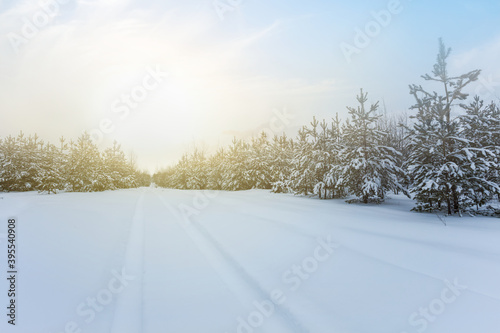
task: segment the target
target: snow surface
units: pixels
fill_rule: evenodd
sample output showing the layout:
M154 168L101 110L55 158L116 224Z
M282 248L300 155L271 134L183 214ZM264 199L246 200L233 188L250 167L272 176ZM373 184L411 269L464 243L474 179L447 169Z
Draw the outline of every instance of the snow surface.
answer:
M303 332L340 333L465 332L498 333L500 329L500 222L497 218L474 217L440 217L435 215L409 212L414 202L402 197L395 197L380 205L350 205L341 200L323 200L274 194L261 190L232 192L185 191L150 188L95 193L63 193L56 195L40 195L36 193L0 193L0 267L3 277L6 271L6 220L12 216L18 220L19 268L17 326L7 325L7 280L0 280L1 319L0 332L34 333L91 332L133 333L144 332L200 333ZM86 303L94 299L95 309Z

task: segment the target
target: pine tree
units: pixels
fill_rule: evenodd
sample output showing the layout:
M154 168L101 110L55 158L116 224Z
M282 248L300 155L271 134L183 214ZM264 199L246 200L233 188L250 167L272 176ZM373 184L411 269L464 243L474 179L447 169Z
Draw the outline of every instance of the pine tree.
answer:
M39 184L38 181L41 170L41 155L40 146L44 143L39 141L37 135L27 137L21 132L16 138L9 136L4 140L2 150L2 157L0 175L0 187L5 191L32 191L37 190Z
M208 180L208 174L206 166L207 161L206 160L205 154L202 150L195 148L193 152L189 157L189 166L187 170L188 174L187 187L190 189L197 189L202 190L207 188Z
M364 203L368 203L370 199L374 199L378 201L384 200L387 191L396 189L405 192L404 188L399 182L400 175L403 171L397 165L397 161L399 157L400 153L393 148L382 145L386 134L377 129L377 121L380 116L376 114L378 107L378 102L371 105L369 109L366 108L367 94L361 89L360 93L357 97L359 104L358 108L348 107L349 113L353 121L347 123L344 132L344 141L346 146L342 153L343 157L340 183L349 189L349 192L357 196Z
M413 185L411 190L415 195L417 202L416 210L430 211L441 208L443 204L447 207L448 214L461 211L460 196L468 190L466 180L468 173L467 167L472 165L470 154L475 151L469 149L468 142L460 137L460 129L459 122L451 116L453 106L458 102L466 99L467 95L462 91L466 86L478 78L480 71L475 70L456 77L449 76L446 61L451 51L440 39L437 60L431 75L427 74L422 76L426 81L437 82L443 89L443 93L428 92L419 85L410 85L410 92L414 97L417 103L411 108L418 110L415 124L410 132L411 142L409 146L411 151L407 166Z
M78 138L77 142L70 142L70 152L68 158L68 179L69 189L67 190L78 192L85 192L102 191L110 188L111 181L105 171L105 165L102 159L101 154L88 133L84 133Z
M377 125L378 130L386 134L382 142L383 145L393 148L401 154L397 160L397 166L404 170L404 164L408 159L409 154L408 123L408 116L404 113L398 116L388 116L385 110L378 120ZM405 171L401 176L400 183L404 185L405 189L408 189L409 183L408 175ZM399 195L399 191L396 188L395 193Z
M326 188L330 193L330 198L340 198L346 196L346 190L342 182L341 174L342 176L342 153L345 149L341 127L341 121L337 113L335 118L332 119L327 142L327 150L330 154L329 167L323 177Z
M317 123L315 117L311 123L312 129L309 129L305 126L300 129L298 133L296 148L293 153L293 158L291 162L292 166L292 171L290 175L289 187L297 194L307 195L313 192L316 184L314 181L315 177L313 149L313 143L309 140L309 136L311 135L315 136Z
M465 206L473 206L478 210L482 206L491 201L494 195L500 196L500 166L499 162L500 150L500 109L493 103L485 107L483 102L477 95L469 105L462 104L461 107L466 111L466 115L460 117L462 128L461 135L467 140L468 144L467 155L468 173L466 177L467 189L464 195Z
M265 189L270 189L271 187L270 166L269 153L269 143L267 139L267 135L263 131L258 138L252 138L250 145L250 151L248 165L248 174L252 188Z
M269 166L272 191L276 193L286 193L290 191L290 181L292 169L292 160L295 146L293 140L289 140L285 134L278 136L274 136L269 148Z
M225 171L224 176L225 183L223 189L233 191L252 189L251 181L248 169L249 145L242 140L233 139L232 144L229 148L227 153L227 157L224 164Z
M225 185L224 178L225 173L224 170L224 162L226 157L226 153L224 149L220 148L215 154L209 157L208 164L208 188L215 190L220 190L224 189L224 183Z
M16 191L18 186L17 181L20 177L20 169L17 162L20 152L20 148L18 143L14 137L8 135L2 142L0 156L0 187L2 191Z
M328 197L332 198L334 194L333 190L335 185L331 182L330 183L329 170L330 172L338 154L337 146L332 136L335 135L334 130L334 126L330 127L325 119L319 124L320 130L313 142L313 164L315 173L314 180L315 183L314 188L314 193L318 195L320 199L327 199Z
M63 178L61 174L62 166L58 164L59 160L59 150L53 145L48 143L42 147L41 152L42 157L41 160L41 170L38 176L37 181L39 185L37 189L39 192L51 194L52 193L56 194L58 190L62 190L64 187Z
M67 189L69 187L68 180L68 145L64 137L59 137L59 145L57 149L56 159L55 163L59 170L59 175L60 179L59 181L61 185L61 190Z
M123 151L118 143L114 140L113 146L106 149L103 155L103 163L104 165L102 178L105 179L106 189L122 189L136 187L136 172L131 164L127 160Z

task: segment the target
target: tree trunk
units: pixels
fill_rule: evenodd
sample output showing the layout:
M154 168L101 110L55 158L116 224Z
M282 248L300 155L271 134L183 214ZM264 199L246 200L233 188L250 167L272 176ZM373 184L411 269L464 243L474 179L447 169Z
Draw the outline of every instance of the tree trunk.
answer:
M459 200L458 195L456 190L456 186L453 186L452 191L453 196L454 212L459 212L460 207L459 206Z

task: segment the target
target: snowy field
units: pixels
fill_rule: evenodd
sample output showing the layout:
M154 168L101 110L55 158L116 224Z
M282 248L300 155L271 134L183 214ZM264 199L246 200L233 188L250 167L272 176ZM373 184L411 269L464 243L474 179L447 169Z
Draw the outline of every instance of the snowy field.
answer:
M36 193L1 193L0 198L0 255L2 276L6 275L6 225L9 218L17 219L18 265L16 326L7 325L8 281L3 277L0 283L2 318L0 332L35 333L87 332L92 333L235 333L270 332L366 333L463 332L499 333L500 326L500 219L480 217L449 217L441 219L434 214L410 213L413 202L401 197L393 197L381 205L350 205L341 200L321 200L274 194L260 190L237 192L202 192L144 188L140 189L95 193L66 193L55 195L40 195Z

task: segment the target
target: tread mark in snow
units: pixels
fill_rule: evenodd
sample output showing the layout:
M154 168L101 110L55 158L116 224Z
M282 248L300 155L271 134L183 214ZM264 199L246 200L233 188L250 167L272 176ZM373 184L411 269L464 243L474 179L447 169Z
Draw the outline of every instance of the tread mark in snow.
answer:
M159 198L170 213L175 216L177 222L197 246L204 245L204 248L211 251L211 256L217 256L220 265L225 265L224 273L213 265L209 258L209 262L216 271L221 275L225 275L231 272L239 279L244 281L261 299L269 299L269 293L256 279L252 277L250 273L230 255L226 249L200 224L193 220L188 222L178 212L157 193ZM286 307L282 304L274 304L276 311L284 320L287 325L291 325L292 332L303 333L309 332L293 313ZM205 256L205 251L201 251ZM206 244L199 244L202 242Z
M433 276L433 275L395 264L386 260L364 252L358 250L348 245L342 244L342 248L357 254L396 268L416 274L424 276L441 282L445 282L445 279ZM317 236L297 225L268 218L264 217L259 217L259 219L264 219L279 227L292 231L304 237L309 238L316 240ZM500 299L494 296L486 294L468 287L464 292L469 292L498 301L500 301ZM356 230L355 228L343 227L342 226L338 228L344 229L348 231L356 233L356 232L361 233L365 231L360 230ZM376 233L372 233L376 236L381 237L385 237L381 234L377 235ZM390 236L385 236L391 238L397 239L396 237Z
M124 268L126 274L134 276L134 280L118 295L110 333L141 333L143 328L143 274L144 252L144 232L143 203L145 195L144 189L138 198L131 224L130 232L126 250Z

